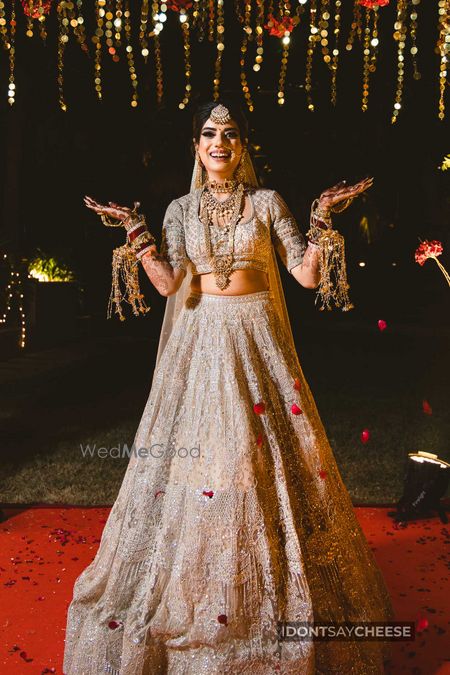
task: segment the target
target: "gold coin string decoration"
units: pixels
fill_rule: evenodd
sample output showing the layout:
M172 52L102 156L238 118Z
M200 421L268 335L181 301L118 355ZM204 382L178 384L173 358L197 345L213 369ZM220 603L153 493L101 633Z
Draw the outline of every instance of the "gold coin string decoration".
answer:
M220 90L220 82L222 66L223 52L225 48L224 37L225 32L224 11L223 4L224 0L217 0L216 44L217 52L214 70L213 93L213 100L217 100L219 98Z
M94 66L94 84L98 100L102 101L102 38L104 33L103 29L105 12L105 0L97 0L96 5L96 21L97 25L94 36L92 37L92 41L95 47Z
M80 47L85 54L89 56L89 51L86 42L86 34L85 27L84 18L82 14L82 10L83 0L77 0L76 4L77 12L73 9L70 16L70 24L73 30L73 32Z
M312 96L312 72L314 52L320 38L319 30L316 22L317 20L317 11L316 0L311 0L310 5L310 32L308 37L308 41L306 65L305 88L307 99L307 107L312 113L315 109Z
M147 63L149 53L147 37L147 28L149 5L149 0L142 0L140 19L139 39L141 51L141 53L144 58L144 62Z
M449 0L439 0L438 6L439 24L439 35L437 43L437 50L440 56L439 89L440 94L439 99L439 107L438 116L441 121L445 118L445 91L447 84L447 71L448 57L450 50L450 7Z
M16 21L15 4L14 0L11 4L11 13L9 23L9 32L8 29L8 22L5 10L5 3L1 0L0 1L0 34L3 47L8 51L9 67L8 90L8 102L10 106L14 105L16 95L15 72L15 47L16 25Z
M362 9L359 0L355 0L354 4L353 13L353 17L351 25L351 29L347 40L346 47L346 51L352 51L356 36L360 42L362 38Z
M256 0L256 23L255 32L256 52L255 61L253 65L253 69L255 72L259 72L263 61L264 49L263 40L264 42L264 0Z
M322 57L327 66L330 66L331 58L329 54L328 28L329 24L330 14L330 0L321 0L320 16L318 25L320 34L320 41L321 47Z
M392 124L396 122L401 108L403 91L404 77L404 52L407 33L406 19L407 5L407 0L398 0L397 5L397 12L396 21L394 25L394 40L398 42L397 57L397 82L394 106L391 120Z
M8 39L8 34L6 14L5 9L5 5L3 0L0 0L0 39L4 49L8 50L10 47Z
M331 96L331 101L333 105L336 105L337 97L337 73L339 62L339 41L341 26L341 0L335 0L335 14L334 18L335 22L334 35L335 37L334 48L332 52L332 60L331 65L332 73Z
M163 73L161 50L159 35L164 27L159 10L159 6L158 2L152 2L152 12L153 30L148 34L153 40L153 45L155 62L156 80L156 97L158 105L160 105L162 101L164 92ZM163 15L165 17L164 12Z
M114 39L114 43L110 49L110 53L112 53L114 61L120 61L120 49L122 45L122 33L124 25L123 8L123 0L116 0L115 16L113 21Z
M299 18L296 14L295 18L291 16L291 6L290 2L284 2L280 0L278 10L278 18L271 13L268 14L268 20L265 26L270 35L281 39L282 51L281 65L279 79L277 96L278 104L282 106L285 102L285 84L288 60L290 41L291 43L291 34L295 26L299 22Z
M214 42L215 30L215 0L207 0L208 12L208 39L210 42Z
M362 103L361 107L363 112L366 112L368 108L369 86L370 66L370 46L371 30L370 26L371 20L371 10L366 6L365 13L365 20L363 46L363 86Z
M131 43L131 19L130 4L129 0L125 0L124 11L124 30L126 47L125 48L130 79L132 87L131 107L136 108L138 105L138 80L135 67L133 47Z
M69 40L69 20L67 14L67 3L63 1L58 4L57 9L59 31L58 38L57 66L58 70L58 74L57 78L60 109L65 112L67 111L67 105L65 101L64 90L64 58L65 48Z
M410 31L411 41L412 45L410 49L410 52L412 56L413 70L413 78L417 80L421 79L421 75L418 68L417 57L418 53L417 40L418 16L418 5L420 5L420 0L411 0L412 8L411 6L410 21Z
M179 13L179 19L182 31L183 37L184 60L185 80L184 96L182 100L179 104L179 109L184 109L188 104L190 99L192 87L191 82L191 61L190 30L190 19L188 10L184 8L180 8Z
M248 42L252 39L251 14L251 4L245 1L245 12L243 16L239 9L238 3L236 6L238 18L243 25L243 38L240 50L240 73L241 87L248 110L252 113L254 107L246 72L246 57L248 49Z
M405 81L405 60L411 57L413 80L420 80L418 57L418 19L420 0L356 0L348 7L353 13L346 40L342 40L344 0L238 0L228 3L223 0L138 0L95 0L83 6L94 10L95 26L93 34L89 34L82 11L84 0L0 0L0 42L8 54L10 71L8 100L11 105L15 102L15 9L18 5L24 12L23 24L27 36L31 38L37 34L45 41L49 27L57 26L57 82L60 108L67 111L64 93L65 75L65 52L67 43L73 36L87 56L92 40L95 90L99 102L103 95L103 44L114 63L126 58L132 89L130 106L138 107L138 68L134 54L138 48L146 65L152 46L154 50L155 88L158 105L162 102L164 94L163 67L161 34L168 18L168 10L178 13L183 53L184 91L178 102L179 109L186 108L192 98L194 40L200 43L209 40L214 54L212 96L216 101L220 96L226 41L229 17L236 17L243 32L239 55L241 89L249 112L255 108L252 86L267 59L266 40L267 34L280 40L281 59L276 97L280 106L286 101L288 61L294 45L292 32L300 24L303 11L307 13L305 87L307 108L314 112L313 89L313 69L317 48L330 73L331 104L337 105L338 73L344 66L342 50L351 51L359 41L363 56L362 75L361 110L368 111L370 81L376 71L380 50L381 33L379 29L382 8L391 4L395 13L393 36L396 52L396 82L391 123L396 122L403 104ZM439 64L439 89L438 118L444 120L450 37L450 0L435 0L438 12L437 36L434 48ZM56 21L50 24L47 19L51 11L55 11Z

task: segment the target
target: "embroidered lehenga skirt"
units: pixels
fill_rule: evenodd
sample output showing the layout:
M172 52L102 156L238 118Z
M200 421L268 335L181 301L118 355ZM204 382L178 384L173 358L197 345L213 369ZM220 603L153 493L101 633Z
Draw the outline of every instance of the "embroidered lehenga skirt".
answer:
M77 579L68 613L64 662L64 675L154 675L295 674L380 674L387 648L379 642L281 640L278 622L349 621L377 621L393 619L389 594L355 515L298 359L280 325L268 290L239 296L221 296L192 293L184 305L156 369L123 483L105 526L96 557Z

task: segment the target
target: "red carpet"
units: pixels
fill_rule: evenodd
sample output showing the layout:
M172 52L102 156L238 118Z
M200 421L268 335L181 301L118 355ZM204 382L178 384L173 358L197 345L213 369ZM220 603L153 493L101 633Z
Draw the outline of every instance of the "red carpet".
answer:
M65 617L75 579L94 557L110 507L90 508L68 507L24 507L3 508L8 520L0 524L1 637L0 672L9 675L43 675L47 673L62 675L62 660L64 645ZM421 621L422 629L414 642L395 643L393 661L388 674L409 673L416 675L450 675L449 635L450 631L448 580L449 559L446 554L450 540L450 526L443 526L437 517L409 524L406 529L396 529L385 507L356 507L355 511L385 577L392 597L398 620Z

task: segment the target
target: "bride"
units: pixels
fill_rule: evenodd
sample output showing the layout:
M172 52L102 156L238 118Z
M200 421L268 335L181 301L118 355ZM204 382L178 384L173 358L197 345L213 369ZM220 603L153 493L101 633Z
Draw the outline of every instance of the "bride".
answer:
M95 559L77 578L68 612L63 670L66 675L133 675L314 674L380 674L388 651L384 642L284 640L278 626L287 622L391 621L393 612L384 580L358 523L296 353L274 250L302 287L318 288L322 272L323 232L331 232L330 210L334 205L347 203L371 185L371 178L347 187L345 181L324 192L313 208L308 246L284 200L274 190L259 188L247 150L247 122L235 103L224 100L200 106L194 118L195 163L190 193L171 202L164 218L160 251L138 212L112 203L105 207L86 196L86 204L110 224L113 217L127 229L127 246L167 303L151 389L137 432L123 483L105 526ZM130 282L128 297L142 299ZM119 314L121 297L116 288L113 299ZM132 354L130 366L139 367L139 354Z

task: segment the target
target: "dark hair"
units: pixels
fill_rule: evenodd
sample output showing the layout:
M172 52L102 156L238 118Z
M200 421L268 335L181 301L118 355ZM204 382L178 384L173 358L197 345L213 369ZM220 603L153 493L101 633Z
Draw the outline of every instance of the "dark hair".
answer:
M217 105L222 104L229 110L231 118L235 121L238 126L241 140L243 143L248 136L248 122L239 104L231 99L221 97L221 98L215 101L209 101L198 106L193 118L193 138L199 143L201 131L206 121L209 119L211 112Z

